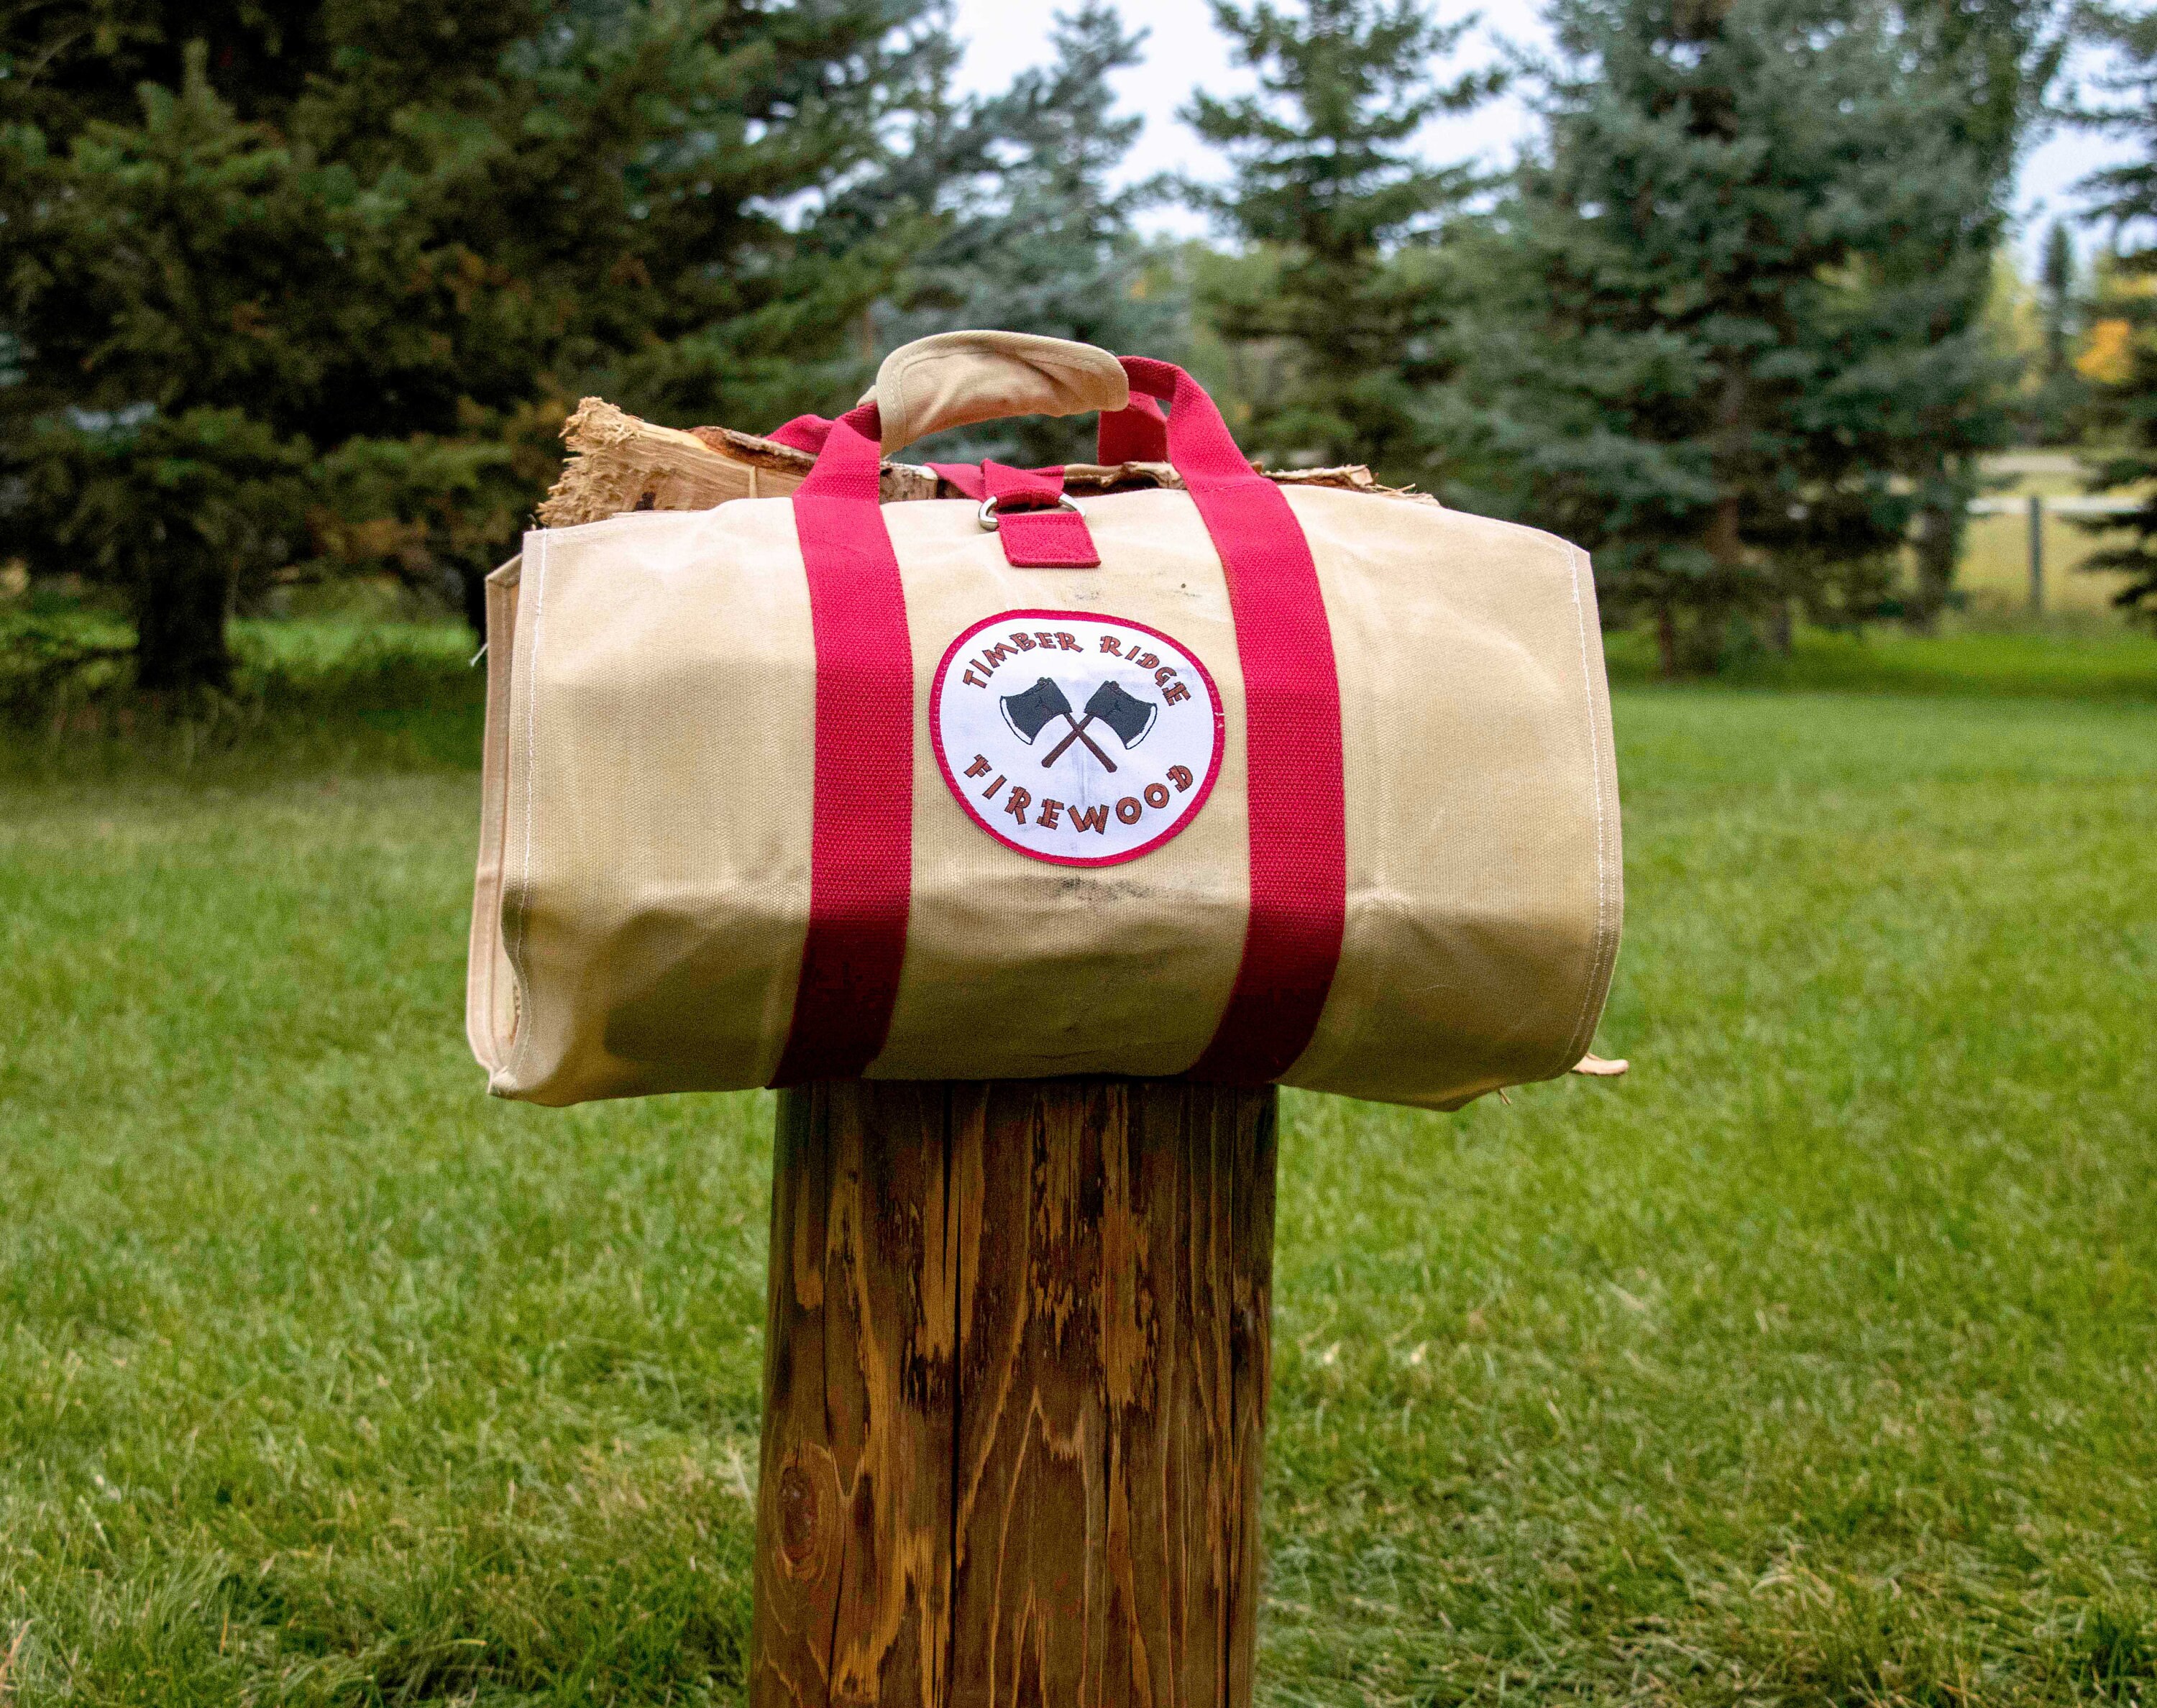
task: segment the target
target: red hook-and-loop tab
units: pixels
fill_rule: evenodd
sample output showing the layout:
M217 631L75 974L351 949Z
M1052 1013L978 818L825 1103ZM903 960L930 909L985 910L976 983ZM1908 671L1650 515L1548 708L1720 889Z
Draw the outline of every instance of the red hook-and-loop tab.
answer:
M1101 562L1082 512L1063 492L1063 470L1058 466L1029 471L987 460L980 465L934 464L929 466L944 480L981 504L981 525L998 533L1009 563L1015 567L1094 568Z

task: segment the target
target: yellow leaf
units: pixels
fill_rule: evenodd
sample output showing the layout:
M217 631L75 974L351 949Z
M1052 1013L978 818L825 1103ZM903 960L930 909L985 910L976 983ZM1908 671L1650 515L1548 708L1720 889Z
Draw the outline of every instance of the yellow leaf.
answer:
M2123 383L2131 373L2131 323L2123 319L2109 318L2096 322L2092 327L2084 348L2076 358L2074 366L2084 378L2098 383L2113 385Z

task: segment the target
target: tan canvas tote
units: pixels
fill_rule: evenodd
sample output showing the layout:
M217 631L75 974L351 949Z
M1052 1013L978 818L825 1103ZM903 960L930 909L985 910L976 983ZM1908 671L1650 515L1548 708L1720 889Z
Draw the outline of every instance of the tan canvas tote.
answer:
M494 1093L543 1103L842 1078L981 1078L1107 1073L1280 1083L1435 1109L1569 1069L1588 1052L1613 970L1621 917L1619 807L1590 566L1566 541L1410 498L1278 484L1252 472L1202 389L1169 365L1016 334L950 334L893 353L869 399L841 421L789 424L791 442L821 449L796 493L537 532L490 583L485 802L469 978L468 1033ZM940 467L964 498L878 505L878 455L943 427L1012 414L1091 410L1122 445L1163 447L1184 488L1066 496L1061 471Z

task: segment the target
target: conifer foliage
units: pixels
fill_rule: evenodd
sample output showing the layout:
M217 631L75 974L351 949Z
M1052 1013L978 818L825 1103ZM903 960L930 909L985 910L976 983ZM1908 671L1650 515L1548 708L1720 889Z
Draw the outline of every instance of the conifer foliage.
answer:
M2033 415L1985 320L2014 170L2060 54L2064 0L1551 0L1557 53L1537 72L1542 136L1502 179L1425 157L1426 126L1491 93L1495 73L1455 70L1466 23L1420 0L1211 0L1252 92L1199 92L1184 116L1226 159L1220 183L1182 188L1231 239L1226 254L1147 241L1137 217L1171 188L1131 157L1143 139L1112 88L1143 43L1108 0L1055 16L1052 61L990 100L950 99L956 45L942 0L44 0L0 11L0 532L40 575L72 571L124 593L145 687L182 691L224 677L226 618L280 581L362 569L449 590L469 614L557 466L555 429L586 391L662 420L758 426L856 395L880 347L955 326L1006 327L1185 359L1215 378L1246 447L1273 461L1356 462L1588 544L1609 619L1653 622L1671 671L1711 667L1747 635L1785 633L1793 610L1842 623L1897 611L1922 628L1948 605L1980 457ZM2146 160L2095 180L2100 210L2122 233L2129 371L2088 407L2115 449L2094 479L2157 482L2157 166ZM2098 0L2087 14L2118 69L2099 120L2157 147L2157 23ZM2061 428L2090 391L2067 367L2072 246L2057 232L2048 254L2043 420ZM1035 463L1085 456L1083 424L1027 421L970 433L963 451ZM2128 602L2157 603L2157 502L2098 561L2135 573Z
M2022 45L2005 49L2006 116L1981 135L1970 115L1979 54L1945 58L1937 20L1871 0L1557 0L1552 15L1562 58L1546 77L1547 147L1523 165L1505 203L1466 250L1474 311L1460 330L1464 381L1452 401L1465 502L1532 518L1590 546L1611 615L1653 618L1670 671L1712 667L1747 620L1784 620L1793 600L1830 621L1874 613L1898 571L1897 554L1928 504L1958 518L1976 451L2005 435L2008 368L1980 321L2026 78L2041 78Z
M2048 383L2069 373L2077 301L2079 265L2072 234L2065 220L2055 220L2047 229L2039 273L2041 336L2041 377Z
M1087 0L1073 12L1054 16L1050 64L1021 75L1006 93L973 105L954 127L965 171L945 173L939 191L940 235L912 266L878 318L879 342L887 347L953 327L1001 329L1075 339L1116 352L1175 358L1186 342L1188 305L1170 257L1140 236L1134 219L1166 193L1156 176L1119 181L1144 121L1117 112L1112 75L1140 62L1145 32L1127 30L1106 0ZM993 456L1027 465L1092 459L1087 423L1037 419L980 425L940 442L935 454L949 457Z
M1917 496L1912 539L1914 574L1903 600L1903 615L1914 630L1929 631L1949 602L1967 532L1969 502L1981 491L1980 455L2010 443L2020 424L2014 391L2021 364L1996 342L1987 324L1999 254L2007 240L2014 172L2062 60L2067 43L2059 0L1905 0L1887 13L1886 39L1898 53L1911 113L1934 131L1935 153L1949 168L1918 200L1922 215L1875 246L1882 321L1891 346L1907 352L1891 432L1892 466Z
M1295 10L1262 0L1247 8L1213 0L1214 18L1259 85L1255 94L1225 98L1199 93L1184 116L1226 153L1233 173L1225 188L1192 193L1249 252L1247 265L1216 270L1202 304L1228 340L1275 344L1282 354L1283 381L1241 426L1254 450L1330 463L1362 462L1393 478L1411 478L1423 460L1421 395L1446 374L1449 300L1433 249L1444 215L1474 192L1477 179L1465 167L1432 167L1418 152L1416 134L1439 113L1469 110L1495 87L1487 72L1440 81L1435 69L1456 47L1468 20L1441 23L1417 0L1309 0Z
M64 0L8 12L0 44L0 479L7 532L39 570L72 569L122 584L136 616L143 683L181 689L223 678L224 613L271 573L360 563L455 583L471 610L481 574L510 544L554 466L552 433L567 403L587 388L668 419L772 420L828 395L834 366L859 360L848 333L907 255L918 211L906 198L869 193L923 105L921 75L942 24L929 0L837 0L770 8L734 0L328 0L266 8L229 0Z
M2093 491L2129 486L2149 494L2139 509L2106 525L2108 543L2084 563L2088 570L2125 572L2129 579L2114 598L2119 606L2157 617L2157 13L2106 6L2088 13L2089 28L2113 55L2090 119L2138 144L2139 158L2093 175L2084 187L2093 197L2093 212L2113 229L2113 284L2102 300L2104 316L2125 322L2129 334L2117 377L2091 386L2089 409L2104 449L2087 460L2086 475Z

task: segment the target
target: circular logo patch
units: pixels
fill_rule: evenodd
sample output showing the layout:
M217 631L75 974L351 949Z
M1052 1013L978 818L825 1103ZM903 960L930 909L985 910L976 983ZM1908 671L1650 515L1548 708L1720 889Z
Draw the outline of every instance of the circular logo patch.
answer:
M941 769L955 797L974 821L999 841L1034 858L1067 865L1105 865L1133 859L1166 842L1191 822L1211 790L1222 759L1223 725L1218 695L1209 673L1194 656L1158 629L1097 614L1018 610L989 618L963 632L942 657L930 692L929 724Z

